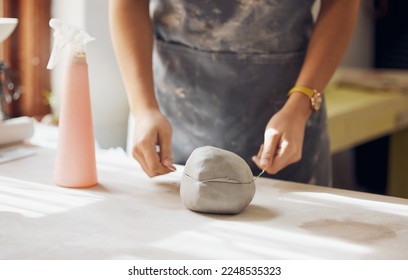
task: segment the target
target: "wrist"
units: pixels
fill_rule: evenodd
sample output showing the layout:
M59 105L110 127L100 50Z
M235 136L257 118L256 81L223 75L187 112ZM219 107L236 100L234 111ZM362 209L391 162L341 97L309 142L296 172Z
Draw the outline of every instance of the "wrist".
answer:
M137 104L139 105L133 107L132 110L133 113L136 114L142 113L148 111L160 111L160 109L157 103L155 104L156 103L149 104L151 103L145 103L141 104Z
M310 101L310 106L312 110L312 112L316 112L320 109L322 102L322 96L320 92L318 90L314 89L304 86L297 86L299 85L295 86L289 91L288 96L289 96L294 93L298 93L302 94L307 97Z
M310 100L307 96L300 92L293 92L293 93L289 95L287 100L283 108L283 110L291 112L293 114L295 114L300 117L306 121L312 115L313 111L310 104Z
M132 108L131 113L135 119L145 116L149 114L161 113L161 111L159 107L157 106L151 105L153 106L140 106L140 105L136 108Z
M140 96L138 97L133 97L130 101L130 108L133 115L134 116L142 115L148 112L160 111L160 108L156 99L156 98L149 96Z

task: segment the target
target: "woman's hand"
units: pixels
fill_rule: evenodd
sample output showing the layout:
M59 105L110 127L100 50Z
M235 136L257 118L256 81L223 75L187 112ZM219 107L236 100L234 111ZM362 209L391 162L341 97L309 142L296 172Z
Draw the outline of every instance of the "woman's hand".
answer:
M175 170L173 164L171 147L172 137L172 129L171 125L167 119L159 110L154 109L150 109L139 112L135 117L135 126L133 144L133 149L132 153L134 158L138 161L143 169L149 177L165 174ZM158 152L155 148L159 146L160 150Z
M275 174L289 165L298 161L301 159L305 128L307 121L312 111L310 107L310 101L307 97L300 93L293 93L289 98L284 107L273 116L268 123L265 130L264 142L261 146L257 155L252 157L252 159L260 169L264 170L270 174Z

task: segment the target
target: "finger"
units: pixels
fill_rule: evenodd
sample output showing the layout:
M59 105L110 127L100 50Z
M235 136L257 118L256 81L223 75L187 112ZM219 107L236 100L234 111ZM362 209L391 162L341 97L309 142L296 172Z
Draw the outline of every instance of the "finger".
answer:
M173 171L177 170L173 164L172 154L171 137L171 133L164 132L159 134L160 158L162 165Z
M156 165L162 166L160 162L158 154L156 152L154 143L145 139L135 143L133 151L133 156L140 164L145 173L150 177L153 177L161 174L159 170ZM153 164L156 160L157 164Z
M152 177L159 175L165 174L170 172L170 170L162 165L159 155L156 151L156 145L153 143L148 144L146 143L143 147L143 155L145 159L148 170L148 175Z
M275 153L281 137L281 135L277 130L272 128L268 128L265 132L265 137L263 150L261 154L260 160L260 164L262 169L266 169L270 167L272 164Z
M156 152L159 154L161 163L164 167L174 172L177 170L175 166L173 164L173 159L169 157L161 156L161 149L159 145L157 145L156 148Z
M266 170L267 172L271 174L275 174L287 166L292 162L291 159L292 159L293 151L291 151L289 144L289 142L283 138L281 138L277 151L271 166Z
M264 148L264 144L261 144L260 148L258 152L257 157L260 158Z
M143 155L137 147L135 147L132 152L133 158L138 162L142 169L147 175L149 171L148 168L148 167Z
M254 156L253 155L252 160L256 165L258 168L262 169L260 165L260 158L256 156Z
M263 145L262 143L258 151L257 155L256 155L252 157L252 161L256 164L258 168L262 169L260 163L260 158L264 147L264 143Z

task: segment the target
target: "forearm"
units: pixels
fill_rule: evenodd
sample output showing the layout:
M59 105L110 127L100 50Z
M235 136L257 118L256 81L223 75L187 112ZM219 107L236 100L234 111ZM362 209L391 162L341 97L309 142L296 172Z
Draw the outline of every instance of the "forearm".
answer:
M323 91L339 64L347 47L352 35L358 14L360 0L321 0L321 7L308 47L304 62L295 85L305 86L319 91ZM306 121L312 113L309 99L303 94L299 93L295 93L290 95L283 109L295 112L302 120Z
M127 94L131 111L136 114L146 109L158 109L158 105L154 93L152 66L153 32L148 8L149 0L111 0L109 10L111 34L114 48L117 59Z
M309 44L307 52L302 69L298 78L296 84L310 87L322 91L326 86L339 64L342 58L351 38L357 18L360 2L359 0L321 0L321 7Z

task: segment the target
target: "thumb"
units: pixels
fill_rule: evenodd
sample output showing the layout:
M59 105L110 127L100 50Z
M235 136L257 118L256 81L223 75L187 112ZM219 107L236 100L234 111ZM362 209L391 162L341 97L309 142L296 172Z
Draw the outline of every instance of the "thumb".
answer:
M270 128L265 131L264 144L263 150L261 154L260 161L261 168L265 169L269 168L272 164L273 159L281 136L279 132L274 129Z

